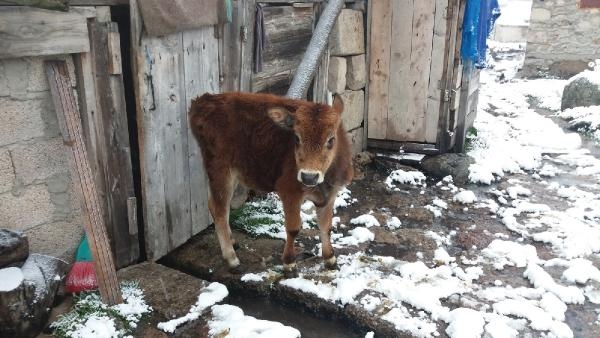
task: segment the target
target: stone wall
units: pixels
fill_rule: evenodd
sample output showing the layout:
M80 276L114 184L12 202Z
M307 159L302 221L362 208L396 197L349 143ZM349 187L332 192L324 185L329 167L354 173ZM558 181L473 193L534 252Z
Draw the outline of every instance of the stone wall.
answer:
M67 149L63 144L57 120L43 67L43 58L39 57L0 60L0 228L24 231L29 238L30 252L50 255L72 261L74 251L81 238L83 231L80 215L80 207L74 197L70 174ZM72 59L68 56L63 56L68 62L74 80Z
M338 18L331 35L330 42L330 53L328 83L328 90L334 94L339 94L344 104L343 122L353 146L353 152L357 153L362 151L364 135L364 123L365 89L367 78L367 73L365 49L365 39L364 8L356 6L361 9L343 9Z
M533 0L529 31L527 37L527 50L523 73L526 76L553 75L567 78L587 68L588 63L600 57L600 9L580 9L578 5L579 0Z

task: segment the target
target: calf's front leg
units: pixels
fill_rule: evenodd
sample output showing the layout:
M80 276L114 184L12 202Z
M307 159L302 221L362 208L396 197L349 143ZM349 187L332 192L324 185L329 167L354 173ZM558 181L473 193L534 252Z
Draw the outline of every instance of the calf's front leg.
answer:
M296 237L301 229L301 225L300 208L302 200L302 195L293 195L291 196L281 196L285 217L285 226L287 235L282 258L285 272L291 272L295 271L296 265L295 261L296 255L294 246Z
M333 210L333 205L334 201L332 200L323 207L317 209L317 218L318 224L320 231L320 237L322 245L322 255L326 268L332 268L336 267L336 259L331 242L331 238L330 236L332 224Z

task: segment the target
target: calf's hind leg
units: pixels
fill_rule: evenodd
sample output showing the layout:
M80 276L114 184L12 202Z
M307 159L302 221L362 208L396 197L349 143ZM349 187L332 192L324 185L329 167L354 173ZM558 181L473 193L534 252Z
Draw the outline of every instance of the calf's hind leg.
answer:
M239 266L240 262L236 255L233 244L229 222L229 216L230 204L235 184L235 179L229 170L215 170L213 175L209 174L210 196L208 203L209 209L214 220L216 230L223 258L224 258L230 268L235 268Z

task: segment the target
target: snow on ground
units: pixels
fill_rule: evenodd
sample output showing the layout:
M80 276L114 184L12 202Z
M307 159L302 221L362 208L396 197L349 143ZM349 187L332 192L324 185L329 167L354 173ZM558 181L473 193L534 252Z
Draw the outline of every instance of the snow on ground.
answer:
M278 322L257 319L253 317L244 315L243 310L236 306L224 304L222 305L213 305L211 308L212 319L208 322L209 328L209 334L213 337L244 338L269 338L273 337L282 338L300 338L300 332L296 329L289 326L285 326Z
M123 303L112 306L108 306L102 302L98 293L84 293L78 296L71 311L59 317L51 326L54 330L54 334L61 337L84 338L112 338L128 336L136 328L138 323L144 315L152 311L152 308L146 304L143 292L136 283L130 282L125 282L121 284L121 288Z
M394 183L417 185L421 185L425 186L426 185L425 181L426 177L423 173L417 170L411 171L406 171L399 169L395 170L387 177L385 182L388 187L393 190L397 189Z
M201 290L197 301L190 309L188 313L184 316L170 320L166 322L162 322L157 325L159 329L172 334L178 326L197 319L201 316L204 310L213 305L221 301L227 297L229 293L225 285L217 282L213 282Z

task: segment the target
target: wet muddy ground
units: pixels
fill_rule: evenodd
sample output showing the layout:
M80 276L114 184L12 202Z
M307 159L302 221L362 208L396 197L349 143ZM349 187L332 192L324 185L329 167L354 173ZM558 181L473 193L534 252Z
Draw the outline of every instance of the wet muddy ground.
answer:
M303 293L275 283L282 278L280 257L283 247L283 240L260 237L256 238L234 229L234 236L239 246L237 253L242 265L239 273L230 273L222 260L215 232L212 226L163 259L161 263L209 281L218 281L226 284L232 294L230 302L243 308L247 314L260 318L278 321L298 328L305 337L359 337L372 330L379 336L413 336L394 329L393 325L351 304L344 306L334 305L311 294ZM506 239L519 240L520 236L508 230L495 214L486 208L466 207L462 204L449 202L441 217L434 217L433 213L425 208L435 197L450 202L454 193L435 185L441 180L429 177L426 188L410 185L398 185L400 191L389 191L383 182L391 170L399 168L414 169L387 159L368 164L363 168L364 178L355 181L348 187L358 202L338 210L337 215L345 228L337 228L334 232L347 234L353 226L349 224L350 219L371 212L383 225L392 214L402 221L400 229L392 230L382 226L369 228L376 235L373 241L335 250L337 255L365 252L371 255L390 256L403 261L413 262L419 259L434 267L434 250L439 246L429 232L437 233L443 238L452 238L446 249L451 256L473 258L500 234ZM518 180L532 191L531 201L544 203L555 209L566 209L565 200L548 194L545 185L540 185L527 174L513 174L490 186L469 185L465 187L475 192L479 199L494 198L491 189L503 190L509 186L508 180ZM595 308L588 304L568 307L566 323L573 329L576 337L600 336L600 332L594 322L597 316ZM297 239L298 263L300 271L316 267L323 270L321 259L314 254L315 245L319 243L317 229L303 229ZM508 267L498 271L490 265L483 265L484 273L476 283L491 287L499 280L514 287L531 285L523 276L523 269ZM264 282L240 282L241 275L251 272L258 273L269 270L276 272ZM525 240L523 242L535 245L540 259L550 259L554 257L550 249L541 243ZM570 174L566 173L554 179L564 183L587 185L584 178ZM442 338L446 323L438 322ZM522 332L538 336L540 331L526 331ZM553 277L561 279L558 269ZM445 300L450 307L453 300Z

